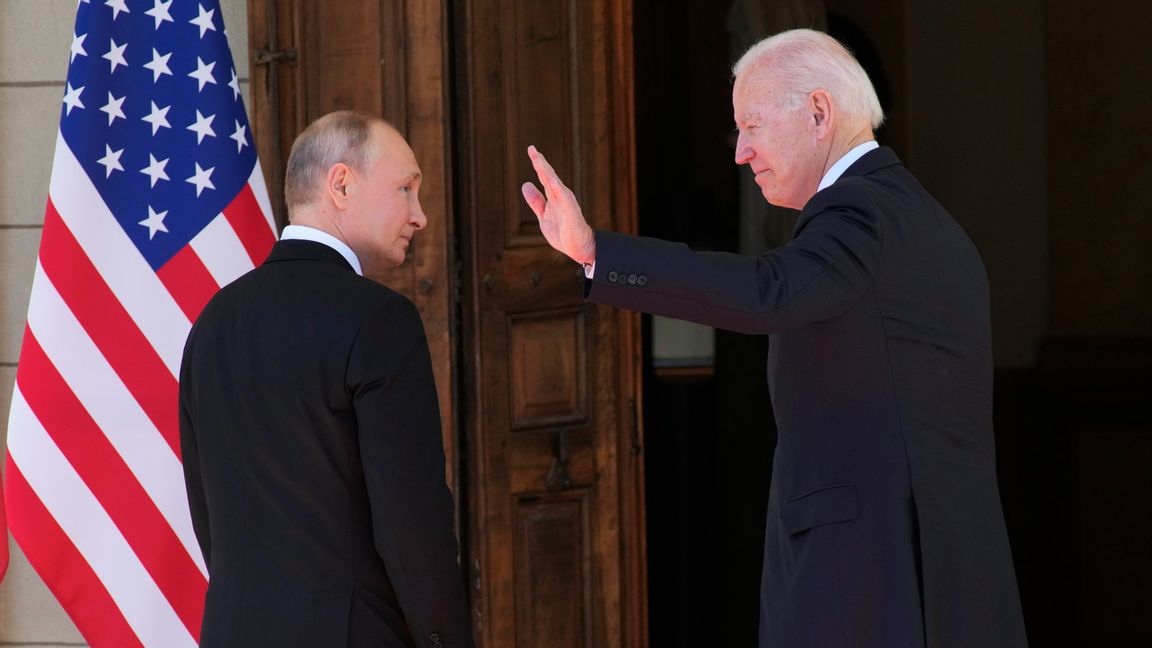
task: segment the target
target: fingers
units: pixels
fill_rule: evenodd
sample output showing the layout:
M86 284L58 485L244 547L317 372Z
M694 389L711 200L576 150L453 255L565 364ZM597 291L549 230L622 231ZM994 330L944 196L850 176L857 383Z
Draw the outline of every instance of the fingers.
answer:
M529 182L525 182L521 188L522 194L526 202L538 218L542 218L544 213L545 206L547 201L545 197L533 183Z
M560 180L554 169L544 156L533 146L528 146L528 154L532 162L548 200L553 200L562 197L567 189L566 185Z

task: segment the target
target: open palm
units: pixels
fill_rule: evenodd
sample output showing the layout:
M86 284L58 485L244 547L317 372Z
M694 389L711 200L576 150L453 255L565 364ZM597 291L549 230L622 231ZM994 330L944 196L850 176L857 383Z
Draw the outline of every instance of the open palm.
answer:
M580 263L592 263L595 258L595 235L584 218L580 206L571 190L559 179L551 165L533 146L529 146L528 153L543 189L543 194L531 181L522 184L522 193L528 205L537 216L543 236L552 247Z

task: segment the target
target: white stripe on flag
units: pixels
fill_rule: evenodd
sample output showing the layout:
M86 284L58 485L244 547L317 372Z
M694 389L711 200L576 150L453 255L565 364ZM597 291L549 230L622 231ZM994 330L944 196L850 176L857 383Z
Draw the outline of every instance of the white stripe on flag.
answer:
M178 377L183 348L191 324L179 306L117 222L70 149L58 132L49 192L58 213L111 290L151 344L174 377Z
M252 190L258 204L275 238L279 238L276 227L264 177L259 159L257 159L252 173L248 182Z
M195 647L196 643L106 512L41 425L17 388L14 393L11 409L11 427L19 432L8 437L8 452L37 496L93 570L142 643L147 646Z
M79 401L108 439L158 508L202 573L208 574L192 527L181 463L160 433L82 327L38 263L35 271L27 324L49 359L72 389Z
M219 214L199 233L190 241L190 245L219 286L223 287L254 267L247 252L229 221L223 214Z

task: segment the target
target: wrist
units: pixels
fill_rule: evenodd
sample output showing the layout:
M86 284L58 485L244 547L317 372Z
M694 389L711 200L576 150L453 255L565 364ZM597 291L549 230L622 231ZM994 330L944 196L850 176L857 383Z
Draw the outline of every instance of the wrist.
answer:
M584 253L575 260L588 269L594 264L596 259L596 244L595 235L593 231L589 228L588 241L584 247Z

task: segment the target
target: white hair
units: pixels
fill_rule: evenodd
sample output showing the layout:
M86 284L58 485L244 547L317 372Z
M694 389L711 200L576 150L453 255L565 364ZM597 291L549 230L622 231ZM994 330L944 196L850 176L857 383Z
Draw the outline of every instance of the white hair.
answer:
M848 115L868 119L874 131L883 123L884 115L874 88L867 74L850 52L839 41L824 33L808 29L796 29L778 33L753 45L733 66L733 75L738 78L745 72L752 74L766 74L782 83L792 106L798 106L813 90L822 89L829 93L838 108Z

